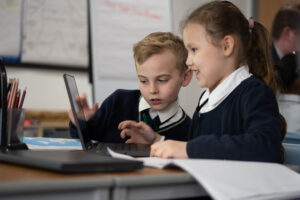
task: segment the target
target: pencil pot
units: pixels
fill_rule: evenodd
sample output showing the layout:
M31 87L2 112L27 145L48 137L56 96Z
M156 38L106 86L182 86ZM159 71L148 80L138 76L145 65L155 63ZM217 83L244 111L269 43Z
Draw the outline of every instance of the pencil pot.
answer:
M8 109L7 112L7 145L9 149L27 149L27 145L22 142L23 138L24 123L25 117L25 109Z

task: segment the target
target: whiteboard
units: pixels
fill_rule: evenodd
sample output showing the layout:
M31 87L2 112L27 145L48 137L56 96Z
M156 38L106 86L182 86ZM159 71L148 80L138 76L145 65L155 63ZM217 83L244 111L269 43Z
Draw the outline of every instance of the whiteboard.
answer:
M87 0L24 0L23 27L21 61L22 63L50 64L77 67L88 67L88 21Z
M130 88L137 88L137 84L135 66L133 56L133 45L152 32L161 31L172 31L171 20L171 9L170 0L91 0L90 8L91 22L92 54L92 63L94 96L94 100L101 102L111 93L116 89L121 88L129 89Z
M15 57L19 57L21 44L21 5L22 1L20 0L1 0L0 3L0 39L0 56Z

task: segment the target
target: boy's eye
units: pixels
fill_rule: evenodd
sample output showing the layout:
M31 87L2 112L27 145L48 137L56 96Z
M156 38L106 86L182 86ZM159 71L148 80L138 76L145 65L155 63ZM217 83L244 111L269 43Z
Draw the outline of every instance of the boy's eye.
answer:
M139 82L143 84L147 83L147 81L145 80L139 80Z
M169 80L163 79L159 79L159 82L167 82Z

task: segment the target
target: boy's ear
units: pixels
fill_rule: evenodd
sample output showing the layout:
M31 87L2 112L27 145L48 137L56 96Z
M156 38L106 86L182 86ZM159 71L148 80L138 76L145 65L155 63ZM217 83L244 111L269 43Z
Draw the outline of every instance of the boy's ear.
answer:
M193 76L193 72L189 67L184 73L184 78L182 84L183 87L187 86L190 82Z
M230 36L231 35L227 35L223 38L222 43L222 48L225 56L230 56L233 52L235 44L235 40L234 37Z

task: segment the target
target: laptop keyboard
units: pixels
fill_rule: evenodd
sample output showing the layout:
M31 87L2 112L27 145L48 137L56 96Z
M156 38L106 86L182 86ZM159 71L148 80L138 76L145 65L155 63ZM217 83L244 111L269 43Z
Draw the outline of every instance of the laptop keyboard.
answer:
M113 150L118 151L122 150L123 151L133 151L137 150L137 145L133 144L128 145L130 144L116 143L98 143L96 147L96 150L101 152L103 151L107 151L107 147L108 147Z
M121 153L127 154L135 156L149 156L149 146L141 144L135 144L117 143L103 143L99 142L101 143L95 143L88 145L88 151L90 151L99 154L109 156L109 154L107 150L107 146L108 147L114 151ZM141 155L139 155L141 151L143 152L147 152L146 154L144 153Z

